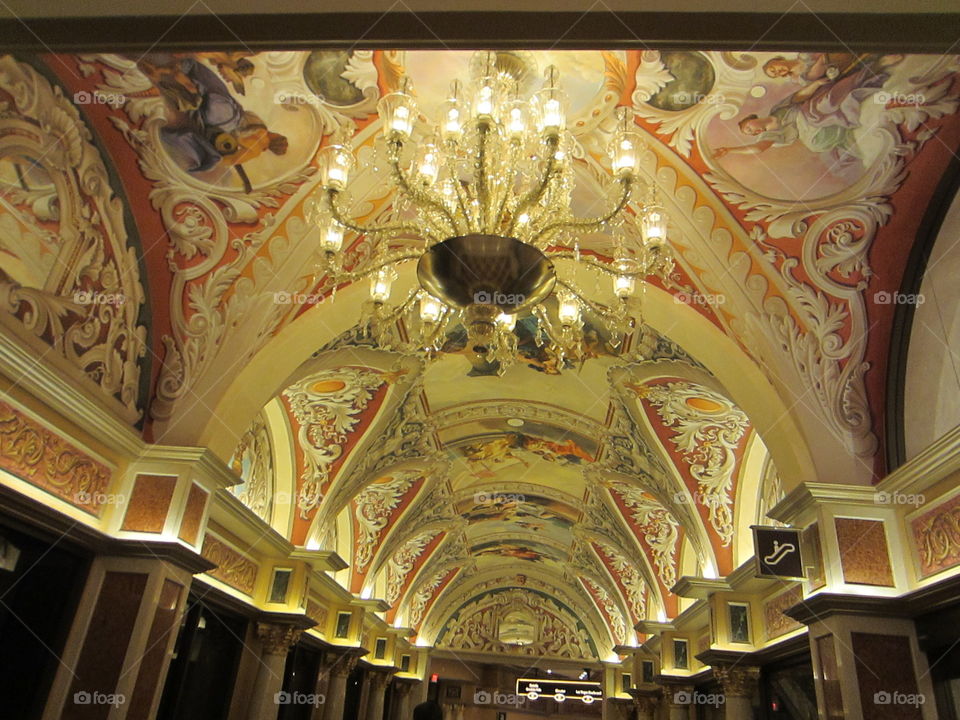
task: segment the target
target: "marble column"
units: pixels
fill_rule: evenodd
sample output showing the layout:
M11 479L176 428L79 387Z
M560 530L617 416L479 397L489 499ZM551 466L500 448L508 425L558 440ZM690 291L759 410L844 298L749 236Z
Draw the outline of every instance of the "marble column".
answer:
M367 674L367 680L369 688L366 715L367 720L383 720L385 695L386 689L391 677L391 673L378 670L369 670Z
M757 690L759 674L759 669L755 667L738 665L714 666L713 672L722 689L724 696L724 716L726 720L752 720L753 716L752 705L752 700Z
M408 682L395 681L393 702L391 705L391 720L409 720L412 716L412 710L410 703L412 692L412 684Z
M326 709L326 704L330 698L330 684L331 654L326 651L319 665L315 686L315 694L324 698L324 703L316 705L311 714L311 720L324 720Z
M278 704L282 687L287 654L290 648L295 645L302 633L302 628L288 624L268 622L257 622L257 634L262 644L260 663L251 696L247 716L248 720L276 720L279 710Z
M657 698L651 695L634 695L634 701L637 712L637 720L656 720Z
M672 684L665 686L663 691L665 700L668 710L668 720L688 720L691 716L691 710L696 710L692 703L694 690L693 685L676 685Z
M330 664L328 681L324 707L323 720L343 720L347 682L348 678L357 665L358 658L354 655L342 654L333 658Z
M44 720L90 720L107 715L103 705L111 705L110 716L119 720L154 716L159 704L173 648L182 618L193 573L210 568L209 563L185 551L173 557L158 546L142 543L156 557L99 556L92 563L43 715Z

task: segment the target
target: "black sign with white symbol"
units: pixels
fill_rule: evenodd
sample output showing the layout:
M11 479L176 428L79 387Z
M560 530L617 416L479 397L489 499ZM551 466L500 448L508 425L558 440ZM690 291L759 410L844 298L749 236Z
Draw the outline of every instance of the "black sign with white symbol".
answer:
M805 579L800 544L801 533L799 529L779 527L752 526L754 537L754 549L758 576L791 579Z
M558 702L569 700L577 700L587 704L602 700L603 696L601 684L597 682L577 681L558 681L542 679L517 679L516 686L516 695L533 700L541 698L551 698Z

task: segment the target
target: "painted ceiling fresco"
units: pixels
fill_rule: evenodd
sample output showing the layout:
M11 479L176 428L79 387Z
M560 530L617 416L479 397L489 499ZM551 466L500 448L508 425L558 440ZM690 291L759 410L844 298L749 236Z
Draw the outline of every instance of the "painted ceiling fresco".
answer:
M642 321L621 346L594 331L587 359L575 368L542 352L528 318L519 320L519 361L502 375L465 353L462 329L454 328L431 361L380 350L357 324L365 289L333 286L317 269L311 213L318 188L316 154L324 145L350 139L361 159L350 193L353 214L374 221L398 212L384 175L376 102L408 75L422 108L441 101L452 78L466 76L476 56L463 51L214 52L0 57L0 322L153 442L211 445L243 480L232 492L255 514L301 547L337 551L351 566L335 575L353 593L387 600L389 621L413 628L421 642L473 652L531 652L558 657L608 657L616 645L638 643L637 621L672 617L683 609L671 588L682 575L724 576L750 555L742 534L790 486L824 476L866 482L882 477L887 356L894 308L886 299L899 288L924 211L960 140L958 57L890 54L628 51L500 52L496 62L530 90L553 64L570 99L569 126L577 174L572 207L584 215L605 195L605 149L618 105L631 106L647 142L641 165L670 215L669 244L678 268L665 282L649 283L633 308ZM535 618L542 632L536 648L503 645L496 624L520 616ZM616 240L609 232L580 237L580 250L607 258ZM348 264L372 252L365 237L348 237ZM401 283L414 281L412 263L398 268Z

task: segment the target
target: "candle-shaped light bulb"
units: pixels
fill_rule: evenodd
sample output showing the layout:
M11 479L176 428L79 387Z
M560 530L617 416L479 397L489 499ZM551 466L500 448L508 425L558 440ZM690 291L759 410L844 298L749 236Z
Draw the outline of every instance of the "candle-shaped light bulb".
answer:
M618 111L618 125L609 149L613 173L616 177L627 178L633 177L639 171L639 156L643 146L643 141L636 128L632 113L625 107L620 107Z
M391 268L385 267L379 269L375 275L371 278L370 285L370 295L372 300L376 303L381 304L389 300L392 284L396 277L396 273Z
M442 312L442 303L429 295L425 295L421 298L420 305L420 317L421 321L427 324L432 324L437 322Z
M539 132L547 137L556 136L563 130L565 121L563 93L557 85L557 78L558 74L555 67L551 65L547 70L547 81L543 89L534 95L534 103L537 113L537 127Z
M465 119L468 111L467 105L462 96L462 84L457 80L451 84L451 89L447 100L441 105L440 126L441 138L446 141L459 141L463 135Z
M635 278L631 275L616 275L613 282L615 295L619 298L625 298L633 294L635 286Z
M649 247L658 248L662 246L666 239L667 228L666 225L666 217L663 211L659 206L651 205L645 209L641 220L643 236L644 241Z
M333 145L323 148L318 154L318 163L320 167L321 181L325 188L340 191L344 189L348 180L350 170L353 164L353 156L345 146L339 145Z
M476 101L474 103L474 113L478 121L483 122L491 121L495 107L495 90L493 78L485 78L483 83L477 93Z
M404 83L404 90L387 94L380 100L377 107L379 115L383 123L383 133L389 140L404 140L411 135L416 114L416 107L413 97L405 90L408 84Z
M330 221L321 227L321 233L320 242L322 249L327 252L336 253L341 249L344 233L344 228L334 221Z
M433 142L424 142L418 149L418 156L416 164L416 173L421 183L428 186L433 184L436 180L438 176L440 159L436 146Z
M524 109L522 105L514 102L508 110L506 124L506 129L508 137L518 140L522 139L526 130L526 125Z
M570 294L564 294L558 298L558 318L561 324L565 327L572 327L579 324L581 312L580 303L574 295Z

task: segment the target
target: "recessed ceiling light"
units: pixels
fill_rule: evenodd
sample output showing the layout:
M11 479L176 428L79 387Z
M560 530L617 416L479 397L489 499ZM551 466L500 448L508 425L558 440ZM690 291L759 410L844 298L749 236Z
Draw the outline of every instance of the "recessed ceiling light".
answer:
M524 425L524 420L520 418L510 418L506 421L509 426L516 427L520 427Z

